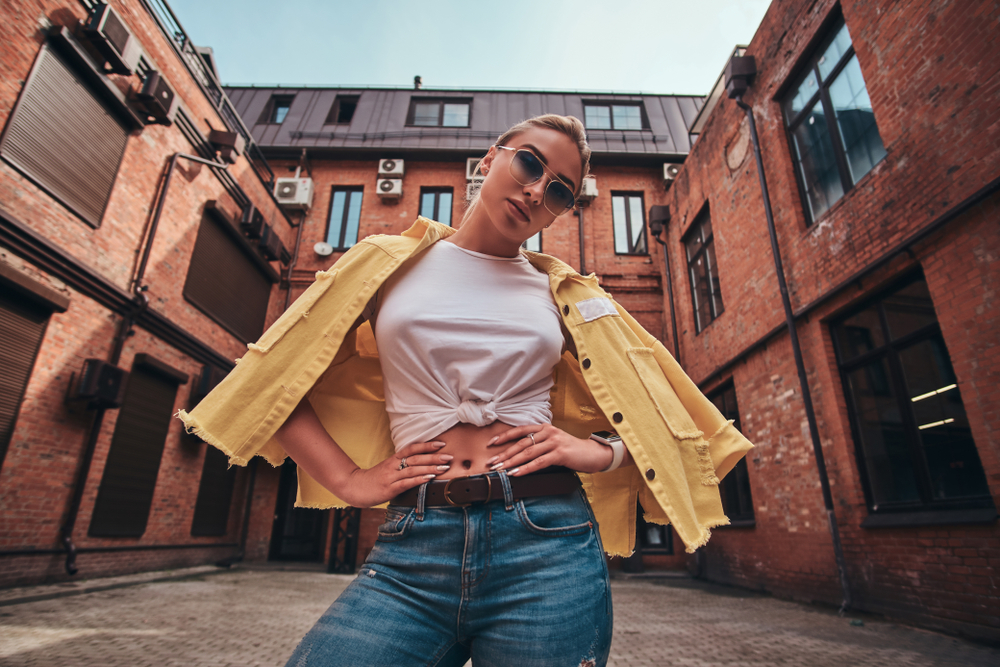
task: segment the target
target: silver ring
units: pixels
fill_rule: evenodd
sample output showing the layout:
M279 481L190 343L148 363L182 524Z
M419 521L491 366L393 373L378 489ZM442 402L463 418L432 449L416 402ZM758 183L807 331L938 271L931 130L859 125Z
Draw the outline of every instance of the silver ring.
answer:
M402 470L408 467L408 465L406 461L406 457L402 457L400 461L398 468L398 470Z
M535 445L537 444L534 438L534 434L533 433L529 433L528 435L531 440L533 445Z

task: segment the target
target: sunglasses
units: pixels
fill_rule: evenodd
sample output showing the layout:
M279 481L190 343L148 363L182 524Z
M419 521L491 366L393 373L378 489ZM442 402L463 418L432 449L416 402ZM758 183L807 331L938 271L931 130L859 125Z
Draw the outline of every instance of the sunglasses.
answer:
M560 215L575 206L575 197L572 190L543 164L535 154L527 149L502 146L496 146L497 149L515 151L508 168L512 177L519 185L526 186L539 182L547 170L551 175L549 182L545 189L543 200L543 204L548 211L556 216Z

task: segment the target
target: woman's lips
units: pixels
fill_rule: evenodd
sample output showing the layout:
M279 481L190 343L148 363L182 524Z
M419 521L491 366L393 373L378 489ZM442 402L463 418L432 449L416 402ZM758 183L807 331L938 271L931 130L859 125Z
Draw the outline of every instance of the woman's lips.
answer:
M507 199L508 205L514 213L514 214L525 222L529 222L530 218L527 213L522 204L520 204L511 199Z

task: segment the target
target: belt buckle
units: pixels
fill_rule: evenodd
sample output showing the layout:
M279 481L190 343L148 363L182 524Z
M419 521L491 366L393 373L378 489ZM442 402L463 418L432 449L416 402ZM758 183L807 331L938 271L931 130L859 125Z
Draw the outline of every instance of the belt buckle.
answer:
M450 487L452 483L464 479L470 479L468 478L454 478L447 481L443 492L443 496L446 502L451 506L459 508L469 507L475 503L472 502L461 504L457 503L450 498ZM485 503L490 500L492 488L492 483L489 474L485 474L485 478L487 482L487 490L486 499L481 502Z

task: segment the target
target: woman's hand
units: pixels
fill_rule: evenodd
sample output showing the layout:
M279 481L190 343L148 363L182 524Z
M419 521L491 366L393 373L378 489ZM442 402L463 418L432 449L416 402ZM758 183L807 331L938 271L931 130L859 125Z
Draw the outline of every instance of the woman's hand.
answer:
M453 456L437 453L446 443L438 442L412 443L370 469L355 468L339 485L338 489L332 489L337 496L354 507L370 507L388 501L401 493L425 482L448 470ZM405 459L406 467L399 468Z
M614 455L611 448L589 439L578 439L551 424L514 427L498 435L489 443L489 447L509 446L502 453L486 463L494 469L507 469L510 476L521 476L551 466L563 466L579 472L592 473L602 471L610 465ZM626 457L622 466L632 461L626 450Z

